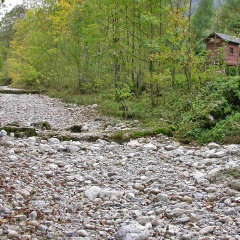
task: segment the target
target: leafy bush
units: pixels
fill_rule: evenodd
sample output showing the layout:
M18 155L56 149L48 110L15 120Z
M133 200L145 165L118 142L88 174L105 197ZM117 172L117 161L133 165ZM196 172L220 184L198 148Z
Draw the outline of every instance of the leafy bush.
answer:
M199 142L201 143L205 143L215 141L213 142L228 143L240 143L240 112L237 112L218 122L212 129L205 131L204 130L199 138Z
M0 76L0 85L2 86L6 86L11 84L12 80L12 78L7 76Z
M240 69L235 67L236 66L227 66L226 68L226 72L227 76L235 76L240 75Z
M235 136L234 138L236 141L236 133L240 134L240 126L239 128L240 120L240 77L234 77L232 78L219 78L207 84L200 92L193 101L192 109L183 114L181 121L179 121L179 128L177 132L180 137L185 141L188 142L195 140L199 141L200 143L204 143L212 141L223 142L227 137L231 143L230 136Z

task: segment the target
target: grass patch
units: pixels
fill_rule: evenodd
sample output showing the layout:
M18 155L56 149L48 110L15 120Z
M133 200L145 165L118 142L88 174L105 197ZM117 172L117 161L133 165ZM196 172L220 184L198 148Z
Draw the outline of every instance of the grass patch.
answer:
M171 129L163 128L154 128L156 129L149 130L137 131L133 131L130 135L131 138L134 139L147 136L154 136L160 134L167 135L165 136L172 137L173 135L173 133Z
M82 94L74 92L64 91L49 90L47 93L47 95L53 98L59 98L63 100L64 102L69 103L80 105L89 105L98 104L100 101L100 95L98 94Z

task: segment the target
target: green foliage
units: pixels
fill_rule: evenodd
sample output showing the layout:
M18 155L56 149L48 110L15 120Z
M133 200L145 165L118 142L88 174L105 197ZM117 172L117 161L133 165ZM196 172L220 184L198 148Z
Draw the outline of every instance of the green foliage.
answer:
M207 143L205 142L215 141L219 142L226 141L227 137L229 138L229 143L231 136L235 138L239 135L240 124L240 78L238 77L229 79L227 78L219 78L207 84L199 93L194 100L192 105L192 109L183 114L182 119L179 123L178 135L183 136L183 140L188 142L193 140L197 140L201 143Z
M119 81L116 85L115 96L115 100L118 102L124 102L126 100L131 98L132 96L131 90L130 85L129 87L126 83L120 82Z
M11 84L12 80L12 78L8 76L6 76L8 75L3 73L1 74L0 75L0 86L6 86Z
M129 110L129 107L127 103L127 100L131 99L132 95L131 88L127 84L122 82L117 82L119 83L116 83L115 95L115 99L116 101L121 103L121 105L120 109L122 113L123 117L127 118L131 117Z
M230 33L234 35L239 33L240 23L240 14L239 16L240 7L239 0L227 0L229 1L225 1L225 3L220 10L220 11L217 17L217 20L215 28L219 32Z
M192 31L194 32L195 36L194 42L196 45L195 47L197 52L203 50L202 45L203 40L207 35L207 31L208 33L210 28L211 30L212 25L212 21L214 14L214 1L212 0L201 0L192 18ZM204 44L204 48L205 50L205 46Z
M199 142L202 143L206 143L214 141L217 142L229 144L227 143L234 143L232 142L239 144L240 142L240 114L239 112L229 116L224 119L223 119L216 123L216 125L211 129L202 132L200 136L199 137Z
M234 66L227 66L226 69L226 75L229 76L239 76L240 74L240 69Z
M173 136L172 130L170 129L158 127L153 129L140 131L135 131L130 134L130 138L134 139L136 138L148 136L154 136L160 134L161 134L171 137Z
M152 101L152 106L158 105L158 97L163 88L170 83L168 78L169 74L175 75L175 71L183 71L187 65L190 72L199 67L194 58L188 51L188 40L190 36L188 19L184 15L186 11L187 1L182 5L172 5L166 1L159 3L155 1L133 1L127 2L123 0L117 1L107 0L81 1L75 0L47 1L43 0L42 6L27 10L24 18L17 19L12 26L15 30L22 29L13 33L8 58L4 66L15 83L25 82L23 84L35 85L40 89L53 88L58 90L65 89L87 93L100 92L113 87L117 89L116 100L122 103L124 110L122 114L129 117L125 99L133 92L138 95L142 94L144 89L150 96ZM118 83L125 84L131 88L131 92L125 86L118 87ZM172 77L172 86L176 78ZM188 66L191 59L192 65ZM29 67L29 71L24 70Z
M64 101L68 103L71 103L79 105L90 105L99 103L101 97L97 94L92 95L94 94L89 95L85 94L85 95L77 93L65 91L61 90L61 91L52 90L48 90L48 95L53 98L60 98Z

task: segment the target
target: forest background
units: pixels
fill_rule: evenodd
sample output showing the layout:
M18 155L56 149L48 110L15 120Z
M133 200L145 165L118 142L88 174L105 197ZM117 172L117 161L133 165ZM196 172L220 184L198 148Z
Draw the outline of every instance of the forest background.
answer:
M240 143L240 79L237 68L228 68L224 64L214 65L206 65L206 58L207 54L204 39L212 32L219 32L239 37L240 23L240 0L90 0L53 0L29 1L25 0L3 16L0 22L0 81L2 85L9 84L14 87L35 88L45 92L52 97L60 97L66 101L78 104L88 104L99 103L99 109L103 114L121 117L128 119L138 119L140 128L150 130L138 132L138 135L163 133L177 138L185 143L205 143L213 141L223 143Z

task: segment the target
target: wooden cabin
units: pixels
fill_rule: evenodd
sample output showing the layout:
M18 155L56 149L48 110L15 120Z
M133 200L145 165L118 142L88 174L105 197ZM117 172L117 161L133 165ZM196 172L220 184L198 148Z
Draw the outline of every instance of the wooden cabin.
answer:
M213 32L205 39L206 47L206 49L209 53L207 57L207 63L210 64L215 64L220 65L224 63L228 66L233 66L238 67L239 65L240 53L240 39L236 37L220 33L217 33Z

